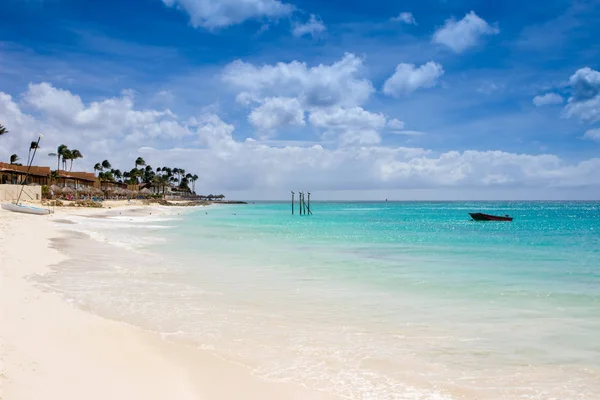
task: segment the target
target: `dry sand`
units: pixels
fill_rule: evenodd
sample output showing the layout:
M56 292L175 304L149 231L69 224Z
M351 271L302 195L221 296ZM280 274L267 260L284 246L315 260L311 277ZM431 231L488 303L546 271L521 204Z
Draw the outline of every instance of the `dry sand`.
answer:
M144 331L119 322L107 320L73 307L55 294L43 292L27 279L29 275L44 273L49 267L65 260L65 256L50 246L50 239L61 237L60 225L52 221L63 219L69 214L86 215L98 215L103 210L93 209L57 209L56 214L49 216L36 216L13 213L0 209L0 399L7 400L59 399L63 400L174 399L259 399L263 400L330 399L334 397L310 390L293 383L267 381L253 376L248 368L221 359L209 353L183 345L164 341L156 334ZM110 204L113 208L122 204ZM134 214L137 210L127 210Z

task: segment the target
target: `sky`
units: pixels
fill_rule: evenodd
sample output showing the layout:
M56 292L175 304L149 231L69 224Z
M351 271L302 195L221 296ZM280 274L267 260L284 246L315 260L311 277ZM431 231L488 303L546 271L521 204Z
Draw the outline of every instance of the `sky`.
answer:
M196 186L199 193L219 192L238 199L287 199L291 190L310 190L314 199L399 200L520 199L600 199L600 21L600 0L501 1L457 0L387 1L331 0L1 0L0 13L0 121L10 132L0 138L0 160L6 161L14 152L26 160L29 143L43 133L37 164L53 166L56 159L48 156L61 143L80 150L85 158L75 161L73 170L88 170L106 158L118 169L129 170L139 155L154 167L180 167L199 176Z

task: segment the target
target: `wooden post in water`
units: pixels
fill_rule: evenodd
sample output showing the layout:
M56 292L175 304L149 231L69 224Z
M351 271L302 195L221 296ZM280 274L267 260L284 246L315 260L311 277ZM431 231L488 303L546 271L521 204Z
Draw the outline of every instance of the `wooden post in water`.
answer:
M303 211L302 202L303 192L299 192L299 208L300 212L299 210L300 215L303 215Z
M307 192L308 196L308 202L307 207L308 215L312 215L312 213L310 209L310 197L311 193L309 192Z
M291 202L292 208L292 215L294 215L294 195L295 195L294 191L291 191L292 197L292 204Z

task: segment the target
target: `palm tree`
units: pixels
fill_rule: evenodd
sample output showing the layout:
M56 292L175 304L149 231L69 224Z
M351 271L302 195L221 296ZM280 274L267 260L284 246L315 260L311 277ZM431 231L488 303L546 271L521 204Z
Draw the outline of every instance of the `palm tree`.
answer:
M63 154L68 148L66 145L62 144L59 146L58 147L56 153L51 153L54 154L57 158L57 171L61 170L60 169L60 161Z
M102 168L105 169L110 170L111 168L111 164L108 160L104 160L101 165L102 165Z
M18 155L16 154L12 154L10 157L10 164L15 164L19 159Z
M63 171L67 171L66 170L67 161L73 159L73 154L71 150L67 148L68 149L63 150L62 159L63 167Z
M135 160L135 168L137 169L138 166L145 166L146 164L143 158L139 157Z
M100 173L103 169L102 164L100 163L96 163L93 168L96 171L100 171Z
M71 155L70 160L71 162L69 172L72 170L73 161L80 158L83 158L83 156L79 150L75 149L71 151Z
M195 190L195 182L199 179L198 175L194 174L191 178L194 195L196 193Z
M123 176L122 172L118 169L117 169L115 170L114 170L113 174L115 178L119 180L120 183L121 179Z
M28 160L27 165L29 165L31 157L31 154L32 150L39 148L39 146L37 142L36 141L32 141L30 145L28 156Z
M0 125L0 136L1 136L9 132L3 125Z

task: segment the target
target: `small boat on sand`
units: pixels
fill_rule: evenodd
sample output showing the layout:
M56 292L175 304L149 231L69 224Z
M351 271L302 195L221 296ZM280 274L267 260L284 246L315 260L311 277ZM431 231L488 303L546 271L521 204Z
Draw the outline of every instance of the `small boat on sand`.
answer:
M53 212L51 210L30 206L18 204L7 203L3 203L0 208L14 212L30 214L39 215L47 215Z
M508 216L509 215L502 216L498 216L481 213L469 213L473 220L478 221L502 221L509 222L513 220L513 218Z

